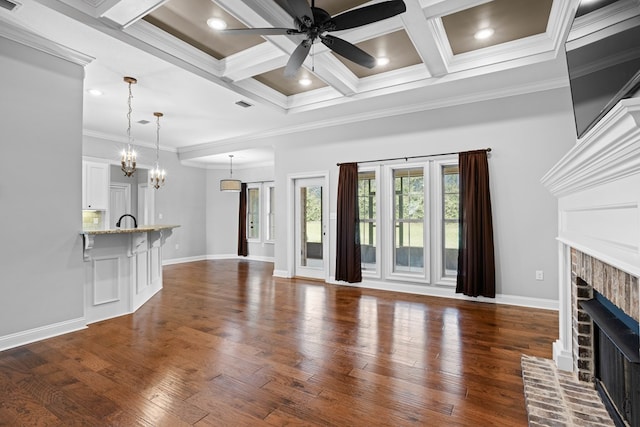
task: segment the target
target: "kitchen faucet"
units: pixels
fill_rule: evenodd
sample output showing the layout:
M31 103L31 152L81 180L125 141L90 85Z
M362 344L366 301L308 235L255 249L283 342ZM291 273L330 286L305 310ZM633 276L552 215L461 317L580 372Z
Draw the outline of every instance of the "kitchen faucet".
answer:
M128 217L127 216L132 218L134 223L134 228L137 228L137 221L135 217L133 215L129 214L123 214L119 219L116 224L116 227L120 227L121 223L121 221L124 217Z

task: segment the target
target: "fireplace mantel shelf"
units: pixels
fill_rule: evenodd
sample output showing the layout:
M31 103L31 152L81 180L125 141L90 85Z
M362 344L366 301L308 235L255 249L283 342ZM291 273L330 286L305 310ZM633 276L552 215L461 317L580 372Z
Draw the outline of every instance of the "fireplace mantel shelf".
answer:
M631 98L619 102L603 119L599 124L588 132L540 181L557 197L581 191L635 174L640 173L640 98Z

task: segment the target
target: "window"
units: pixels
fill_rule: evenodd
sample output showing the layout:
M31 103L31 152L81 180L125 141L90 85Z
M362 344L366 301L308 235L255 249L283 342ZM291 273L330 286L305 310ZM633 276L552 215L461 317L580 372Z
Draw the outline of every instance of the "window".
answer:
M360 221L361 263L363 276L444 286L454 286L457 269L459 225L459 177L457 157L448 157L381 167L360 167L358 174L358 202Z
M260 191L259 187L251 187L247 189L248 193L247 202L247 240L260 240Z
M444 265L442 266L445 276L455 276L457 273L457 261L458 255L459 233L459 170L457 165L444 165L441 167L442 173L442 195L443 193L442 232L443 237L442 241L443 261Z
M265 218L266 241L275 241L275 188L273 184L267 184L265 194L266 200L265 207L266 205Z
M410 169L393 169L393 185L394 191L393 206L394 272L424 273L425 244L425 191L424 168L412 168Z
M377 216L376 207L377 201L376 196L377 192L376 171L372 170L368 171L359 171L358 176L358 193L359 215L360 222L359 226L361 249L362 271L376 271L377 267L377 249L376 245L377 237Z

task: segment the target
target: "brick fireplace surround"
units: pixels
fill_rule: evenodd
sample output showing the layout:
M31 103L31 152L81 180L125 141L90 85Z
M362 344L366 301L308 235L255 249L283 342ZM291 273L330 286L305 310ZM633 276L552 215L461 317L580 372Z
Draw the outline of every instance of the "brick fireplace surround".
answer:
M574 369L581 381L594 382L593 325L590 316L579 307L579 302L592 299L594 289L611 301L626 314L640 323L640 291L638 278L579 251L571 248L571 299L573 326L572 330ZM585 282L577 284L579 277Z

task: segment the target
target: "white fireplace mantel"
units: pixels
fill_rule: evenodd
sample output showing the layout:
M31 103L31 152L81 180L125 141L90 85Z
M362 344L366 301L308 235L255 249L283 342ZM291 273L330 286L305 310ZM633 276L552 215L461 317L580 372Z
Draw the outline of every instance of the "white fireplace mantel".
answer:
M632 98L621 101L542 178L542 183L558 198L559 218L559 241L597 258L635 276L640 276L640 98Z
M640 98L632 98L621 101L564 156L540 181L558 198L559 284L559 339L553 344L553 358L559 368L570 371L574 369L572 331L571 286L571 248L596 258L603 262L640 278Z

